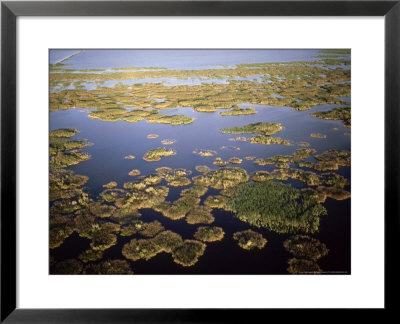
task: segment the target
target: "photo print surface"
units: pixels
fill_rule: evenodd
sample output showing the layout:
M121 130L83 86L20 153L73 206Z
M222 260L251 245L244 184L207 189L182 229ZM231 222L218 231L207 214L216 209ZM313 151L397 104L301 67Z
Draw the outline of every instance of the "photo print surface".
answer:
M49 57L49 274L222 274L323 274L350 274L351 136L351 51L347 49L281 49L177 50L85 49L50 49Z

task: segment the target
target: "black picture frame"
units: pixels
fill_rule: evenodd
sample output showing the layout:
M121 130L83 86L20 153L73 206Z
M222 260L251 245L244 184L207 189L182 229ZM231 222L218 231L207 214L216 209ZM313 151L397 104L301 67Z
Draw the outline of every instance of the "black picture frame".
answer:
M61 2L57 1L5 1L1 3L1 243L1 322L10 323L151 323L243 322L266 321L266 310L222 309L53 309L16 309L17 294L16 289L16 129L16 50L17 39L16 20L18 16L384 16L385 20L385 254L385 311L396 311L397 301L395 294L399 280L395 265L398 253L396 240L399 236L400 223L399 218L399 165L400 145L399 141L400 117L400 1L315 1L122 1Z

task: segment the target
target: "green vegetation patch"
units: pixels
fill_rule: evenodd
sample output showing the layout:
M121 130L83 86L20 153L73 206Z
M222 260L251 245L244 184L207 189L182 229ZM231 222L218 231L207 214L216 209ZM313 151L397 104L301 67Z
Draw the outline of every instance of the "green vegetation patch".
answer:
M97 108L97 110L91 111L88 116L93 119L97 119L103 121L117 121L136 122L141 121L148 118L152 118L153 116L158 115L158 110L156 109L149 110L141 109L128 110L117 106L113 106L111 107L107 107Z
M285 163L283 163L279 162L281 163L276 163L276 164L275 166L280 169L288 169L290 168L289 164Z
M182 125L191 124L194 120L194 118L182 115L170 115L154 114L146 118L146 121L149 123L170 124L171 125Z
M212 170L211 169L211 168L205 165L197 165L199 166L195 166L195 170L201 173L206 173Z
M141 221L137 221L134 223L122 226L121 229L120 235L124 237L129 237L134 235L143 230L143 226Z
M210 195L205 199L204 204L205 205L212 208L225 208L225 207L227 203L227 198L223 196L219 195L215 195L215 196Z
M79 131L75 128L61 128L63 129L58 129L51 131L50 132L50 137L61 138L68 138L72 137L78 133Z
M318 240L309 236L305 235L296 235L284 241L283 245L286 250L294 255L295 258L302 259L307 259L311 260L316 261L324 256L328 254L329 250L324 243L322 243Z
M136 169L131 170L128 174L128 175L133 176L137 176L141 174L140 170Z
M140 212L138 210L131 208L117 208L115 212L113 213L112 217L118 224L123 225L134 223L142 216Z
M215 227L217 226L211 227L207 226L203 226L198 228L197 229L193 237L197 240L205 242L211 242L220 241L224 238L225 233L221 227Z
M49 151L50 155L55 155L59 152L63 152L69 150L77 150L85 147L90 145L91 144L86 141L82 140L66 140L65 138L55 137L50 137L49 140Z
M152 240L160 250L161 252L172 253L176 248L182 244L182 237L178 234L171 231L164 231L155 236Z
M82 207L78 202L77 200L65 199L60 199L62 200L58 200L53 203L50 209L50 213L54 215L59 214L68 214L73 213L82 208Z
M49 196L50 201L58 199L69 199L77 196L82 193L81 187L86 184L89 179L88 176L76 175L71 171L60 169L54 169L49 175Z
M202 156L203 157L211 157L218 153L214 150L206 149L196 149L191 153Z
M88 116L93 119L97 119L103 121L116 121L137 122L145 120L149 123L154 123L176 125L189 124L193 122L194 118L182 115L169 115L159 114L157 109L138 109L128 110L119 106L117 103L108 105L107 107L105 98L100 98L100 102L103 101L103 106L99 108L96 104L97 109L90 112ZM134 102L130 97L129 100L125 103L137 106L138 104L142 106L141 108L145 108L150 107L150 101L146 102ZM120 100L125 100L121 96Z
M292 274L318 274L322 272L321 268L318 265L315 261L303 259L302 259L293 258L288 261L288 266L287 271Z
M186 186L190 184L191 182L191 180L184 176L179 174L178 172L174 172L173 174L169 175L166 176L165 179L170 186L178 187L181 186Z
M97 227L92 227L92 240L90 244L91 249L98 251L99 250L103 251L113 246L117 243L117 236L114 234L120 232L120 227L118 224L110 223L105 223Z
M83 266L81 262L75 259L66 259L68 260L61 261L57 263L56 264L53 269L52 268L51 274L68 275L75 274L79 274L82 272Z
M311 132L310 137L315 138L326 139L327 137L327 135L326 134L316 133L312 133Z
M306 171L299 169L290 168L288 169L276 169L270 172L270 176L274 179L281 181L285 181L289 179L295 179L305 183L309 186L332 186L336 187L341 188L348 184L347 179L340 175L333 173L324 173L320 175L310 171Z
M84 237L90 239L92 239L93 235L93 232L98 230L99 229L99 225L94 216L85 210L84 212L80 211L74 219L74 230L78 233L80 237Z
M286 146L291 146L293 145L291 141L282 139L282 138L277 137L273 137L261 135L257 135L250 138L250 143L255 144L262 144L267 145L274 144L278 144Z
M118 199L119 199L125 196L126 192L125 190L116 188L112 188L114 189L107 189L103 191L100 193L100 197L105 201L109 203L114 202Z
M181 196L183 197L188 196L193 196L198 198L204 195L208 190L208 188L203 186L199 186L195 185L190 188L182 190L181 192Z
M107 218L112 216L113 212L117 209L113 206L107 205L102 203L100 200L89 205L89 209L92 214L97 217L103 218Z
M306 163L300 163L298 167L304 167L311 168L318 171L323 171L338 170L339 166L343 166L350 167L351 165L351 155L350 151L338 150L331 149L319 154L314 156L315 159L318 160L318 163L304 162Z
M63 244L64 240L72 234L74 230L74 225L73 216L69 215L62 215L54 213L50 213L50 226L49 241L50 249L56 248Z
M321 186L316 189L319 191L319 192L327 197L337 200L344 200L350 198L351 194L347 191L342 188L338 187L325 187Z
M122 253L124 257L130 260L135 261L142 259L148 260L155 256L161 252L160 248L155 244L153 240L149 239L132 239L131 241L123 246Z
M251 250L255 248L261 249L266 245L267 241L261 234L249 229L249 230L242 231L234 233L233 236L234 240L238 241L238 245L242 248L246 250Z
M178 246L173 252L172 256L175 263L179 264L185 267L189 267L192 266L198 262L199 257L203 255L206 247L204 243L194 240L185 240L182 245Z
M271 123L259 122L257 123L253 123L242 126L244 127L239 127L225 128L221 130L222 133L233 134L250 134L257 133L261 135L272 135L282 130L282 125L278 123Z
M255 160L255 163L261 166L274 164L281 163L297 163L303 161L312 155L316 153L316 150L307 148L304 148L300 149L296 149L296 151L291 155L278 155L267 158L260 158Z
M328 173L324 173L320 175L320 184L326 186L339 188L343 188L348 184L348 180L342 176L338 174L330 172Z
M332 161L336 163L340 166L350 166L351 164L351 155L350 151L338 150L331 149L319 154L314 156L318 161L325 162L332 162Z
M154 149L150 150L143 156L143 160L150 162L155 161L160 161L162 156L163 157L164 157L176 155L176 151L175 151L171 149L167 149L163 147L161 147Z
M159 233L165 230L164 227L159 221L155 220L155 221L148 223L144 223L143 225L144 229L140 232L140 234L146 237L153 237Z
M212 214L212 210L210 207L206 206L197 206L196 208L192 208L186 217L186 220L188 224L209 224L213 223L215 219L213 215Z
M222 189L231 188L236 186L241 183L248 181L249 177L247 173L244 169L236 167L229 167L225 168L222 168L193 178L194 184L204 186L209 186L216 189Z
M93 274L114 275L123 275L132 274L134 273L131 268L129 264L126 260L121 260L115 259L117 260L107 260L97 264L89 264L84 267L83 273L86 274Z
M316 164L311 162L303 162L299 163L299 167L302 168L306 167L307 168L314 169L314 170L322 172L323 171L331 171L338 170L339 168L337 163L333 161L328 161L326 162L320 162Z
M311 188L304 188L300 190L304 193L303 194L311 196L311 198L316 200L317 202L322 204L323 203L325 202L327 197L325 193L319 191Z
M170 186L178 187L181 186L186 186L190 184L191 182L191 180L185 177L173 176L174 177L170 177L166 178L166 180Z
M220 167L224 167L228 165L229 163L229 161L223 161L222 158L218 157L217 157L213 163L215 165Z
M310 145L310 143L303 141L299 142L296 144L301 147L309 147Z
M156 174L158 174L164 177L165 176L173 173L174 169L173 169L169 167L159 167L154 170L158 173Z
M344 124L345 127L350 128L351 128L351 108L349 107L337 107L329 111L318 111L311 114L312 117L314 117L327 120L342 120Z
M81 152L80 149L91 144L85 141L79 140L72 141L65 139L75 135L79 131L74 128L66 128L64 129L60 129L54 130L50 132L49 146L50 160L50 167L52 172L54 169L65 168L72 165L76 165L83 161L89 160L90 156L87 152Z
M192 171L181 168L177 169L173 169L168 167L158 167L160 168L156 168L156 171L159 176L165 179L168 184L168 185L176 187L189 185L191 182L191 180L185 176L191 175Z
M233 116L248 115L257 114L257 110L253 108L241 108L237 106L236 106L231 110L229 110L221 112L220 113L221 116Z
M261 171L257 171L251 174L251 179L256 182L265 182L273 179L274 177L267 171L263 170Z
M324 65L342 65L340 64L346 65L350 65L351 63L351 61L343 58L338 57L340 58L327 58L320 60L322 61Z
M280 233L295 233L300 232L313 233L319 230L319 216L328 214L326 209L309 196L304 194L299 190L289 185L268 181L261 183L247 183L239 185L232 196L228 199L227 209L233 211L240 220L248 223L253 226L265 228Z
M82 162L87 160L91 157L89 153L76 151L77 150L73 150L72 152L66 153L59 151L53 156L50 159L50 167L53 168L64 168L69 166L76 165Z
M135 261L142 259L148 260L155 256L159 253L164 252L170 253L179 246L183 243L182 237L178 234L170 231L163 231L157 235L153 238L147 239L133 239L128 243L123 246L122 253L124 257L130 260Z
M86 250L81 253L78 258L83 262L86 263L95 261L99 260L103 258L103 251L99 250L95 250L90 249Z
M103 188L111 189L116 187L118 186L117 182L113 181L112 181L108 183L103 185Z
M188 212L198 206L200 202L200 198L193 194L185 194L178 199L172 203L167 202L163 202L159 204L154 206L153 209L161 213L166 217L173 220L178 220L184 218Z
M198 112L211 113L216 112L217 110L214 106L204 105L197 105L199 106L195 106L194 109L195 110Z
M50 88L64 88L60 91L55 91L50 94L50 110L77 108L96 108L97 113L89 115L108 120L125 120L131 122L146 119L153 121L161 119L164 123L166 118L158 115L158 109L168 109L182 107L190 107L201 112L214 112L218 109L233 109L226 114L232 114L253 113L249 109L241 111L236 105L243 103L291 107L296 110L307 110L314 106L324 104L339 104L343 101L335 97L343 93L349 93L350 85L337 83L351 80L351 71L343 69L327 69L327 64L350 64L350 62L337 54L324 57L315 63L306 62L259 63L247 65L240 65L235 68L196 70L167 70L153 69L137 70L121 69L110 72L94 73L94 69L78 70L57 69L57 73L50 73ZM120 80L144 78L182 78L187 79L192 77L204 79L230 79L226 84L204 83L197 85L185 85L167 86L162 83L151 83L130 85L118 84L111 88L98 86L95 90L88 90L82 89L82 84L89 82L100 84L108 80ZM262 83L246 80L231 80L237 77L244 78L256 75L263 79ZM279 94L281 97L272 97L273 93ZM126 107L136 107L132 110L123 109ZM65 89L72 86L74 89ZM161 98L163 102L156 101ZM322 63L326 66L320 67ZM152 107L157 109L146 109Z
M242 163L242 159L235 157L233 157L229 159L229 163L232 164L240 164Z
M158 186L154 187L151 183L146 183L147 178L141 182L135 182L125 183L126 187L130 190L126 196L116 201L115 204L118 208L125 208L133 210L137 210L143 208L152 208L164 202L165 198L168 194L170 188L163 186Z
M350 56L351 52L351 49L322 49L324 50L319 50L320 53L333 54L349 54Z

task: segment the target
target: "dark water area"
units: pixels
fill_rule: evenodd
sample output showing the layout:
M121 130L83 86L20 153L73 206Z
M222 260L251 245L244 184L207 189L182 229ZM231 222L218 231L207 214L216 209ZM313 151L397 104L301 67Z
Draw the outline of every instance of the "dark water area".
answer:
M344 127L342 121L318 119L310 116L312 112L329 110L342 105L319 105L307 111L295 111L288 107L282 107L248 104L238 104L244 108L250 107L257 110L257 114L237 116L220 116L221 109L213 113L200 113L190 107L162 110L158 112L169 115L185 115L195 119L192 124L175 126L149 123L143 121L132 123L122 121L110 122L88 118L89 110L82 107L51 112L49 118L50 130L61 128L76 128L80 131L72 139L84 138L94 145L82 149L91 155L90 159L68 169L90 178L85 186L86 190L94 200L104 190L103 185L111 181L116 181L120 189L124 183L138 179L127 174L133 169L139 169L142 175L155 174L155 169L164 166L176 169L181 168L193 171L190 177L201 175L194 167L202 164L217 170L213 163L216 157L220 157L225 161L235 156L244 160L238 166L250 173L260 170L273 171L274 165L260 166L244 157L268 158L277 155L291 155L300 147L299 142L307 142L318 154L330 149L351 151L350 129ZM174 263L171 254L162 253L148 260L129 261L135 274L287 274L288 260L293 256L283 248L283 242L291 236L253 227L239 220L233 213L214 208L213 215L216 221L210 226L221 226L226 234L222 241L208 243L205 252L193 267L184 267ZM122 67L165 67L169 69L195 69L218 68L244 63L310 61L320 54L317 50L229 50L225 51L217 50L167 50L163 51L151 50L90 50L71 57L65 63L72 64L65 68L101 68L108 69ZM350 274L351 264L350 242L351 220L351 199L339 201L328 198L323 205L328 210L328 216L320 216L320 231L312 236L328 246L329 253L317 262L325 274ZM282 124L283 130L272 136L292 141L293 146L252 144L248 141L229 141L231 137L243 136L249 139L253 134L221 134L222 129L256 122L276 122ZM192 239L198 225L190 225L183 219L174 221L151 209L140 209L142 222L159 221L166 229L180 234L183 239ZM51 255L58 261L77 257L83 251L89 249L90 240L81 237L74 232L60 247L51 250ZM250 228L260 233L269 241L263 249L243 250L233 238L233 233ZM157 147L173 148L177 155L162 158L157 162L146 162L142 158L146 152ZM125 259L122 253L122 246L140 235L129 237L118 236L117 244L104 252L104 259ZM50 63L55 63L78 51L76 50L55 50L50 52ZM182 189L191 188L191 184L184 187L171 187L167 199L172 202L178 198ZM192 152L199 149L217 151L213 157L202 157ZM336 172L351 181L351 167L341 167ZM305 184L296 180L284 181L297 188L306 188ZM218 190L209 188L202 201L208 196L219 194ZM164 145L160 142L165 139L172 139L176 142L171 145ZM312 138L311 133L325 134L327 138ZM148 134L160 135L155 139L147 139ZM135 155L135 160L123 159L128 155ZM350 104L351 97L339 97ZM316 162L311 156L307 161ZM148 80L132 80L133 83ZM182 81L170 79L171 83ZM167 185L164 179L160 185ZM345 189L350 191L350 184Z
M134 274L267 274L282 274L286 273L288 259L293 256L283 248L283 242L292 235L286 234L278 234L264 229L252 228L267 238L268 242L262 250L257 249L249 251L243 250L233 238L233 233L248 229L249 225L238 220L232 213L219 209L212 211L215 218L213 225L223 227L225 232L224 240L218 242L208 243L204 254L194 266L185 268L173 262L170 254L162 253L149 260L139 260L133 263ZM350 274L350 199L338 202L328 199L324 205L328 210L329 215L321 218L320 232L313 236L325 243L330 250L327 256L323 257L318 263L323 270L323 274ZM161 214L150 209L141 209L141 220L147 222L158 220L167 229L180 233L183 239L192 239L197 227L186 223L184 219L176 221L165 218ZM74 258L81 252L89 248L89 240L80 237L75 233L65 240L62 246L52 251L52 255L58 260ZM104 252L104 259L124 259L121 252L124 244L128 243L133 238L119 236L117 244Z

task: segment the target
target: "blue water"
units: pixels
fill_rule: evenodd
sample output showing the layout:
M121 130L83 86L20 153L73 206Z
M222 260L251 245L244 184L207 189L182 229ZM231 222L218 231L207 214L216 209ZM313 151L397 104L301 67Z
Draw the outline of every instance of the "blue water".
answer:
M194 50L155 50L151 49L131 50L115 50L94 49L85 51L63 63L70 65L65 68L78 69L103 69L127 67L158 67L172 69L209 69L222 68L239 64L274 62L307 61L311 61L316 60L315 56L320 55L319 50L316 49L306 50L301 49L297 50L264 50L260 49L248 50L204 50L200 49ZM79 50L59 50L55 49L50 51L50 63L54 63L63 58Z
M69 168L77 173L89 176L88 186L92 194L96 195L103 190L102 185L110 181L116 181L120 184L133 180L127 173L132 169L139 169L144 174L152 173L160 166L189 169L197 173L193 168L197 165L207 165L212 168L216 168L212 163L218 155L225 161L232 157L238 157L244 159L241 165L249 172L265 168L243 158L247 156L255 156L259 158L268 157L279 154L293 154L298 145L288 146L272 144L268 146L261 144L250 144L249 142L229 141L228 138L239 136L232 134L221 134L220 129L257 122L280 122L285 129L273 136L291 140L295 143L305 141L320 153L331 148L342 150L350 150L350 137L343 134L349 130L344 127L342 121L330 121L314 118L309 115L314 111L320 111L329 110L338 105L328 105L316 106L312 110L304 112L292 110L288 107L278 107L248 104L241 104L240 107L254 107L259 113L252 115L240 116L222 116L218 113L199 113L189 107L176 109L162 110L161 114L181 114L196 118L192 124L176 126L157 124L150 124L145 121L130 123L124 121L106 122L93 119L87 117L88 110L74 109L51 112L50 129L74 127L80 131L75 138L84 138L95 144L84 149L92 155L92 159ZM165 146L160 143L164 139L175 139L176 143L167 146L177 150L176 156L162 158L160 162L146 162L141 158L150 149ZM213 157L202 157L191 152L196 149L209 149L219 153ZM326 139L314 138L310 137L310 133L320 133L328 135ZM147 139L147 134L155 133L160 136L156 139ZM133 154L137 157L133 160L125 160L124 156ZM248 139L253 135L245 135ZM240 150L233 148L238 146Z
M80 50L61 50L51 49L53 50L49 50L49 60L50 64L54 64L59 62L67 58L71 55L78 52Z

